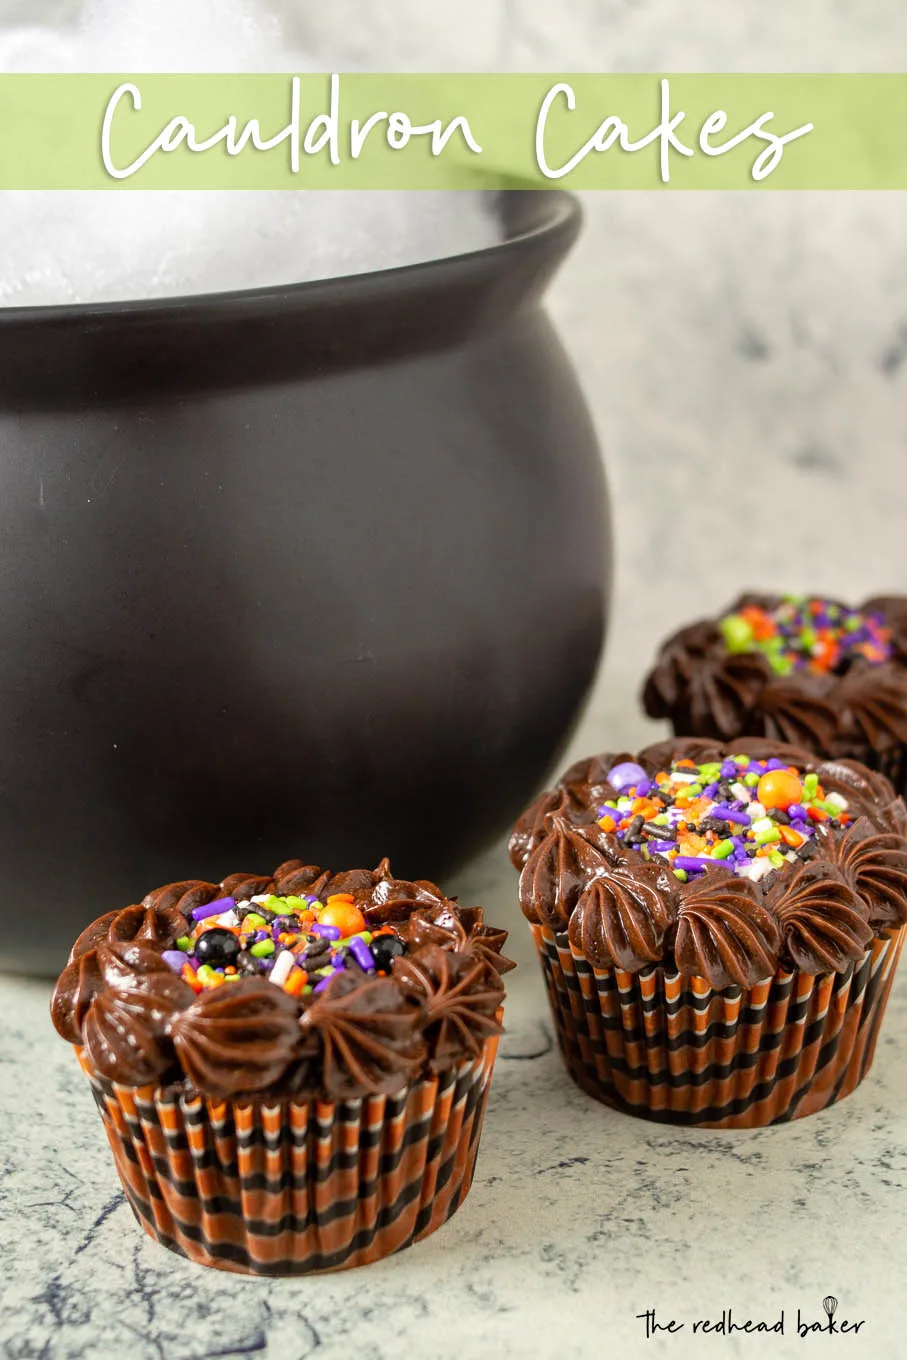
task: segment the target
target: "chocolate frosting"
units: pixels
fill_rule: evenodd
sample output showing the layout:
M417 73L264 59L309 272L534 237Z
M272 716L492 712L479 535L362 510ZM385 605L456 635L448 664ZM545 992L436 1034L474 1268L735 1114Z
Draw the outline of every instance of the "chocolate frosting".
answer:
M709 871L703 879L684 884L681 890L675 949L676 966L683 973L706 978L718 990L733 984L747 988L773 974L777 966L781 936L775 916L763 904L755 884L718 869Z
M533 912L532 918L557 929L565 929L581 895L593 880L604 875L608 869L608 862L601 852L560 814L545 819L546 832L527 858L520 877L520 896L526 913Z
M765 900L780 924L786 952L796 967L807 973L842 972L852 960L861 957L874 932L869 924L869 905L847 882L843 875L831 864L813 861L802 866L768 888Z
M568 933L571 943L580 948L593 966L602 969L617 967L633 972L660 960L663 954L665 933L676 916L674 894L667 891L666 875L653 864L640 863L633 865L627 860L613 856L605 876L593 878L578 899L569 921Z
M835 865L845 880L867 904L869 924L874 927L903 924L907 919L907 847L903 837L893 832L879 832L867 816L859 817L841 836L834 836L819 828L822 859Z
M699 621L676 632L662 646L643 687L642 702L649 717L670 719L675 732L731 740L744 736L762 736L803 746L820 754L865 759L907 743L907 597L874 597L859 607L863 613L881 613L892 630L893 652L891 660L876 666L857 657L843 674L816 675L806 670L776 677L763 653L728 653L717 620L752 604L771 610L781 602L778 596L749 593L739 598L715 619Z
M168 971L127 975L98 993L88 1009L81 1027L81 1042L98 1074L125 1085L140 1085L160 1079L172 1066L173 1047L169 1035L172 1019L194 1001L194 991L180 978Z
M426 1020L424 1009L412 1001L394 978L366 979L348 973L336 976L325 991L305 1011L302 1017L303 1027L317 1034L323 1047L324 1087L329 1096L336 1099L357 1097L364 1092L388 1094L398 1089L422 1068L426 1055L426 1043L423 1036Z
M286 1074L302 1046L298 1007L293 997L265 979L252 977L202 994L173 1019L172 1034L176 1057L184 1074L197 1089L218 1100L262 1092L276 1085Z
M502 1032L495 1015L504 998L504 990L498 971L483 954L457 953L435 945L426 945L410 955L393 960L393 976L405 993L424 1008L427 1017L426 1036L429 1048L429 1067L435 1073L451 1065L455 1055L466 1049L474 1058L479 1056L486 1038Z
M514 863L521 866L520 893L521 908L530 921L567 932L570 942L595 968L621 968L631 973L659 965L708 980L713 987L750 986L784 968L808 972L843 971L864 951L874 933L907 922L907 809L886 778L849 759L827 760L791 745L758 737L738 739L730 746L702 736L657 742L636 755L606 753L567 771L553 792L569 788L569 807L546 792L518 822L510 848ZM824 827L817 835L814 856L808 863L785 864L758 883L734 875L719 863L710 866L704 876L681 885L670 872L602 830L593 819L602 801L618 793L606 783L607 771L630 759L652 776L684 757L698 764L720 760L736 752L764 761L773 757L817 775L827 793L837 791L847 799L853 821L849 827Z
M482 908L462 908L431 882L393 879L387 859L375 868L339 874L291 859L269 876L234 873L218 884L191 879L158 887L138 904L101 916L79 936L54 991L50 1014L60 1036L81 1047L101 1077L132 1086L153 1082L180 1082L212 1099L279 1099L287 1095L320 1094L339 1099L393 1091L421 1072L435 1072L478 1055L487 1036L500 1031L494 1016L505 995L500 976L514 965L501 954L508 934L485 923ZM383 976L365 974L351 967L334 977L322 993L297 999L264 978L245 978L197 995L161 956L189 929L192 910L224 896L242 900L261 894L326 896L349 891L372 928L394 920L423 973Z

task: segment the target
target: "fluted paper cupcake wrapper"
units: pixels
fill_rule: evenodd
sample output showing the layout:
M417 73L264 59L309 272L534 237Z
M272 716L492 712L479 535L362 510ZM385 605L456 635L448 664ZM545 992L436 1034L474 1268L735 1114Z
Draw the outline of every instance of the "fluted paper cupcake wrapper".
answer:
M141 1225L155 1240L198 1263L241 1272L284 1275L349 1268L380 1259L432 1233L456 1211L470 1189L498 1039L486 1040L481 1058L410 1084L396 1094L336 1102L321 1100L267 1104L216 1102L153 1086L127 1088L100 1078L81 1052L78 1058L92 1086L126 1196Z
M572 1076L588 1094L627 1113L662 1122L718 1128L751 1128L787 1121L821 1110L852 1092L871 1066L878 1032L907 927L887 931L845 972L816 975L779 970L772 978L753 987L713 990L704 978L685 978L656 966L639 973L593 968L583 954L570 947L567 936L534 924L532 930L542 966L561 1051Z

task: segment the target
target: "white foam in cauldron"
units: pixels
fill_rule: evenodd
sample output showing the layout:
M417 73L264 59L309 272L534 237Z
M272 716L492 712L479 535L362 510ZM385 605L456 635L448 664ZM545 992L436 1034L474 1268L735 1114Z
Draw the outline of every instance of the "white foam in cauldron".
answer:
M0 192L0 306L40 305L182 295L294 282L390 267L486 247L500 237L489 199L478 193L308 192L126 192ZM84 0L29 0L28 5L0 1L0 71L284 71L304 74L314 63L285 45L278 20L260 0Z

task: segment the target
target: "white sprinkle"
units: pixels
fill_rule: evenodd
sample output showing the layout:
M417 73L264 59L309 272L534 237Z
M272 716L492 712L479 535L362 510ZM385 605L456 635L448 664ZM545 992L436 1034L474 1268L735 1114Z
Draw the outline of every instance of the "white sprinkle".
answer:
M688 774L676 771L671 771L671 778L672 782L677 782L689 784L699 782L699 775L695 774Z
M742 864L738 872L739 876L748 878L757 882L772 870L773 866L770 863L767 857L763 857L751 860L746 864Z
M831 792L826 795L825 801L843 810L848 807L848 800L840 794L836 792Z
M269 974L269 980L276 985L282 986L287 979L294 965L294 956L290 950L282 950L277 956L274 965Z
M769 817L763 817L752 822L751 829L754 834L771 831L774 825Z
M736 799L745 803L749 803L750 799L750 793L746 786L739 782L735 782L731 787L731 791Z
M750 804L747 810L751 818L756 819L764 818L766 815L766 811L763 805L758 800L753 800Z
M240 919L232 909L216 918L218 925L223 927L232 928L240 925Z
M266 902L269 900L270 894L261 894L251 897L250 902L256 904L261 904Z
M238 912L239 910L248 909L252 906L251 900L246 900L237 902L234 910Z

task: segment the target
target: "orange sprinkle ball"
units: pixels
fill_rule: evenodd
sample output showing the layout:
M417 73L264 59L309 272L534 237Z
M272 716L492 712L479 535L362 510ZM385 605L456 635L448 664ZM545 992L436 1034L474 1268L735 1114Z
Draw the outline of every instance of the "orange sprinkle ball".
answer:
M367 929L367 923L362 913L354 904L352 897L342 897L338 896L328 898L319 918L320 924L334 927L340 930L343 937L354 935Z
M759 802L767 809L773 808L785 810L791 806L800 803L803 796L803 785L799 778L787 769L769 771L762 775L758 782L757 791Z

